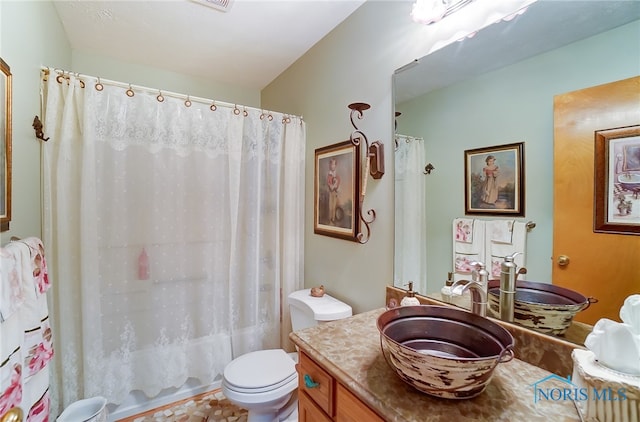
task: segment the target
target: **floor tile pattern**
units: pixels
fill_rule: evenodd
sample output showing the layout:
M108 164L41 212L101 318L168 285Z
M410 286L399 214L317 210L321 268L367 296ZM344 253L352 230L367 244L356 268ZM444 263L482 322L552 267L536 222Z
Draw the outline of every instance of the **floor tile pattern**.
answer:
M247 410L238 407L231 403L224 396L220 390L216 390L173 405L154 410L125 420L135 422L247 422Z

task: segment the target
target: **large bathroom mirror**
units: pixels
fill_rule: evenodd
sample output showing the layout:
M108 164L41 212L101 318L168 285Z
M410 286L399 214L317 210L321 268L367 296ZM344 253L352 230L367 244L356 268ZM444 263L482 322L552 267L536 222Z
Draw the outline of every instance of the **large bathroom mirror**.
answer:
M12 130L11 126L12 120L12 77L9 66L0 57L0 68L1 72L0 83L0 97L1 101L0 110L0 221L1 231L8 231L11 218L11 172Z
M514 220L529 224L526 234L526 279L551 283L553 266L558 264L553 258L554 190L554 96L635 76L640 74L640 1L553 1L539 0L529 6L526 12L510 20L490 25L473 36L449 45L402 67L394 75L396 133L395 164L395 231L394 286L406 289L409 281L413 281L415 290L426 296L439 293L453 267L453 219L486 217L465 216L464 191L464 151L523 142L526 165L526 214ZM626 283L630 281L611 279L609 289L615 292L617 282ZM620 264L602 262L599 271L608 272L608 266ZM579 262L581 257L571 256L572 262ZM446 18L435 24L446 24Z

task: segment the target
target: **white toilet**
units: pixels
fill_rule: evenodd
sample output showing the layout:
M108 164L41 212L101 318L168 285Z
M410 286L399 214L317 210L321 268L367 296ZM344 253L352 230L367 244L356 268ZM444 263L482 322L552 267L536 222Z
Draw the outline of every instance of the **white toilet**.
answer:
M297 396L298 378L295 366L297 357L295 353L290 354L282 349L272 349L247 353L235 359L225 367L222 382L222 392L227 399L238 406L248 410L248 422L264 422L285 421L297 408ZM346 318L352 315L352 307L326 294L322 297L312 297L308 288L291 293L288 298L293 331L309 327L324 322Z

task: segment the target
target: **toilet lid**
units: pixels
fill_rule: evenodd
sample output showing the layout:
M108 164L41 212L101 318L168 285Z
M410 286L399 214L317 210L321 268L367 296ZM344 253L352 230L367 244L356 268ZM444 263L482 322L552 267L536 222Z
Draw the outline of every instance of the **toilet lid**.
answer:
M295 363L287 353L281 349L272 349L253 352L248 353L235 359L226 366L223 374L224 378L228 385L243 390L250 389L254 389L262 391L277 388L289 382L297 376L295 367Z

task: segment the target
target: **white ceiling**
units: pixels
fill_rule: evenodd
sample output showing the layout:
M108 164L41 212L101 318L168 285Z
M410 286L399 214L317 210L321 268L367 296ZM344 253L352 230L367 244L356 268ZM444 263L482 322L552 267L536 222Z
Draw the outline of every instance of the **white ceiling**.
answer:
M67 35L72 49L108 57L121 61L149 66L188 75L207 78L217 82L261 90L366 1L364 0L234 0L226 13L190 0L103 1L93 0L54 0L54 4Z
M232 0L229 11L222 12L190 0L54 0L54 4L73 49L119 60L209 79L216 82L260 90L271 82L367 0ZM472 74L486 72L640 18L640 0L539 0L529 7L527 12L513 21L489 26L474 37L434 52L416 66L402 72L402 78L396 78L397 101L401 102L421 93L467 78Z
M396 103L400 103L436 89L497 69L631 22L640 18L640 0L539 0L529 6L525 13L508 22L503 21L486 27L473 37L447 46L409 64L396 73L395 82ZM627 44L619 47L626 48L631 52L637 51L640 44L640 32L635 39L629 39ZM640 58L638 58L638 70L640 73Z

